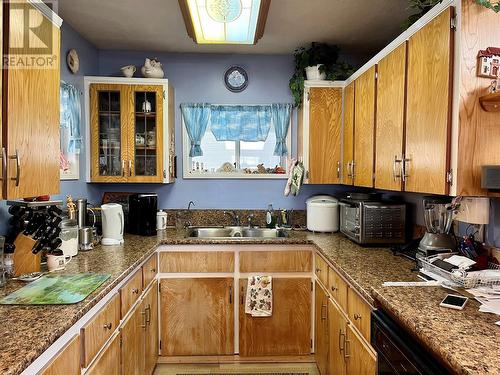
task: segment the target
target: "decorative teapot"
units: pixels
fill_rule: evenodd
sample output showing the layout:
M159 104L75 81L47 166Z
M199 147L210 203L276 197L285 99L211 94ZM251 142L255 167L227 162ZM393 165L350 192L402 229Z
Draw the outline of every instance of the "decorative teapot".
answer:
M144 66L141 68L141 72L143 76L143 77L150 78L163 78L164 76L164 71L163 71L161 62L156 58L147 59L146 57Z

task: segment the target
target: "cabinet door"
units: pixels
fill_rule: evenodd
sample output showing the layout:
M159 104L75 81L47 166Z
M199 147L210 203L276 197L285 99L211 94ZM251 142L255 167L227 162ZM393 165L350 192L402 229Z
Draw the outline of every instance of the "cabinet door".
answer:
M120 335L117 333L85 374L92 375L120 375L121 373L120 369L121 369L120 363L121 359L120 344ZM65 374L72 374L68 370Z
M405 191L439 194L448 194L449 185L446 181L446 175L449 168L450 137L451 125L452 65L452 46L453 40L450 25L453 9L449 8L416 33L409 39L408 46L407 118L406 129L406 174Z
M161 333L162 347L161 352L162 356L183 355L234 355L234 311L233 278L180 278L178 279L161 279L161 291L160 295L161 311Z
M146 293L144 297L144 302L143 306L146 313L145 351L145 363L144 374L148 375L152 374L156 366L159 350L158 325L158 285L157 281L154 281L150 289Z
M24 68L13 66L4 71L4 96L4 103L6 107L3 112L3 123L7 125L3 130L3 142L8 154L7 167L6 198L10 199L59 193L60 177L59 167L60 155L60 69L59 65L60 49L60 30L54 24L27 1L10 3L9 19L9 41L8 54L17 61L37 55L25 41L29 39L23 18L30 12L32 19L35 12L41 17L42 21L36 32L39 42L49 46L49 50L45 52L52 62L46 61L46 65L39 68Z
M127 130L128 141L127 160L127 178L129 182L157 182L159 183L163 181L163 142L163 86L155 85L130 85L128 89L126 108L128 129Z
M137 270L133 276L129 279L125 285L120 288L121 319L123 319L130 309L139 298L142 290L142 270Z
M404 43L396 49L378 63L377 95L376 128L376 138L375 183L375 187L381 189L400 191L402 186L401 167L403 148L403 142L405 107L406 59L406 43Z
M121 330L122 344L121 348L122 362L122 375L144 375L145 353L145 339L147 323L146 322L146 318L147 318L143 303L136 305L122 327Z
M345 345L345 353L347 374L366 375L376 375L376 366L377 362L376 355L371 347L369 347L352 327L351 325L347 325L347 331Z
M58 354L51 362L41 373L41 375L76 375L81 373L80 364L80 338L78 334L71 340L65 348L61 350Z
M316 282L315 289L315 356L320 375L326 375L328 366L328 351L329 347L328 330L328 298L326 293L323 289L320 284Z
M370 305L366 302L355 292L353 288L349 287L347 296L347 300L348 308L347 307L348 316L354 326L358 329L368 342L370 342L371 326L371 313L372 309Z
M373 187L374 151L375 121L375 80L376 66L373 66L359 77L355 82L356 87L355 94L354 147L354 186Z
M341 157L341 136L342 114L342 89L338 88L324 87L312 87L309 92L309 177L308 182L312 184L335 184L340 183Z
M127 166L127 129L126 125L128 120L125 109L127 105L127 88L125 85L113 84L90 84L90 93L91 159L91 180L94 182L126 182Z
M343 140L343 156L342 179L342 183L346 185L353 185L352 165L354 157L353 155L354 149L354 119L355 97L355 81L345 88L344 101L344 117Z
M334 302L330 300L328 304L329 343L329 362L328 360L329 375L346 375L346 364L344 356L346 334L347 324L348 324L347 320L342 313L338 305Z
M239 336L239 352L241 356L290 355L309 355L311 351L311 278L273 278L272 282L273 296L273 311L271 317L253 317L245 312L245 304L247 288L247 279L240 279Z

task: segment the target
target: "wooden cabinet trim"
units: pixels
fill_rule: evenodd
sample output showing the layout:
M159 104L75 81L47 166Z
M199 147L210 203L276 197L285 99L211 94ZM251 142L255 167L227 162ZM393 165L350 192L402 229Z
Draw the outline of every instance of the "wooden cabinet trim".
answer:
M156 277L158 273L158 253L155 252L143 265L142 268L142 282L143 280L142 290L144 290L148 288L148 287L151 283Z
M274 251L270 250L265 252L243 251L239 253L239 268L240 272L311 272L312 268L312 251L306 250Z
M119 332L117 331L104 348L96 359L91 365L88 369L85 374L88 375L121 375L121 360L120 341L121 337ZM66 374L71 374L70 372L66 372Z
M233 251L162 251L160 254L160 272L165 273L213 273L234 272L234 267L235 257Z
M51 361L43 371L42 369L41 375L52 375L75 374L80 374L81 370L80 366L81 362L80 339L80 335L76 334L67 344Z
M106 305L87 322L81 329L81 336L83 352L82 353L82 367L87 367L105 343L111 336L118 326L120 321L120 296L117 292Z
M372 309L371 305L367 304L363 298L351 287L349 287L347 293L347 310L349 319L351 322L358 330L366 340L368 342L370 342L371 318L371 313Z

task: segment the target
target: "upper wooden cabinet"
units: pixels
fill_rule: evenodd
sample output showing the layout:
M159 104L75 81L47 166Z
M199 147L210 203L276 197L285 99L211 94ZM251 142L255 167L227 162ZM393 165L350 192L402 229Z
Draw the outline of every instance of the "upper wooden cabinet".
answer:
M404 149L404 130L406 87L406 41L378 63L377 84L376 127L375 147L376 151L375 168L375 188L400 191L402 187L401 165Z
M3 51L7 67L3 70L2 93L2 158L1 177L4 198L11 199L59 193L59 155L60 151L59 142L60 104L59 96L60 76L60 20L54 13L52 20L38 9L45 8L50 11L45 5L24 1L3 2L4 28L4 39ZM45 47L41 48L39 44L35 47L31 46L32 40L26 33L32 33L25 25L23 17L29 13L32 20L37 13L42 21L36 34ZM36 67L30 67L34 56L38 57Z
M88 179L92 182L136 183L168 183L174 181L175 175L173 100L173 90L167 80L128 78L85 77L88 92L87 105L90 132L89 173Z
M375 92L376 66L372 66L355 81L354 128L354 161L352 166L354 185L364 187L373 187L374 153L375 121Z
M439 194L446 194L450 191L447 176L449 169L451 118L451 103L453 68L452 59L452 36L451 21L453 14L453 9L449 8L438 16L413 35L408 42L407 112L406 131L406 147L404 165L404 179L406 191Z
M337 184L341 182L341 171L342 167L341 152L342 118L342 87L336 87L334 82L327 86L317 86L322 84L310 83L305 86L304 97L304 107L299 114L299 157L303 157L306 170L306 182L312 184ZM326 81L323 85L327 85Z
M353 156L354 148L354 113L355 91L355 82L353 82L346 86L344 92L344 114L343 137L343 158L342 179L342 183L348 185L353 185L353 172L354 154Z

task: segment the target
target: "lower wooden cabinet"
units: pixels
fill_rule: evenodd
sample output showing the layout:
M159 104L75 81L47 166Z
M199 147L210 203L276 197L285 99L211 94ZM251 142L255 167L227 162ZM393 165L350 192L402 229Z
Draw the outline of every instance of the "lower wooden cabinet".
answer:
M348 316L350 320L363 336L367 342L370 342L370 334L371 306L367 303L351 288L349 287L347 297L348 311Z
M161 325L161 338L162 344L161 355L165 356L184 355L225 355L234 354L234 297L233 278L222 278L187 278L165 279L160 281Z
M329 341L328 312L328 296L327 294L318 282L316 282L315 289L315 356L320 375L326 375L328 370L329 350Z
M245 302L247 279L240 279L239 324L239 352L240 356L292 355L309 355L311 351L311 278L276 278L272 279L273 299L273 311L271 317L253 317L245 312Z
M41 375L76 375L81 373L80 366L80 336L76 335L59 353L45 369L41 373Z
M156 366L159 350L159 342L158 331L159 327L158 322L158 284L156 280L145 295L142 304L143 308L146 313L145 344L144 346L145 352L144 374L148 375L152 374Z
M334 301L330 300L328 303L328 314L329 336L329 364L328 362L329 375L346 375L345 347L346 331L347 329L348 321L342 313L340 308Z
M120 342L120 334L117 333L111 340L98 357L86 373L86 375L120 375L121 371L120 363L121 359ZM67 368L65 374L72 374Z
M345 343L345 351L344 356L346 359L346 370L348 375L352 374L361 375L376 375L377 361L376 355L371 347L366 344L362 338L351 325L347 325L347 329Z

